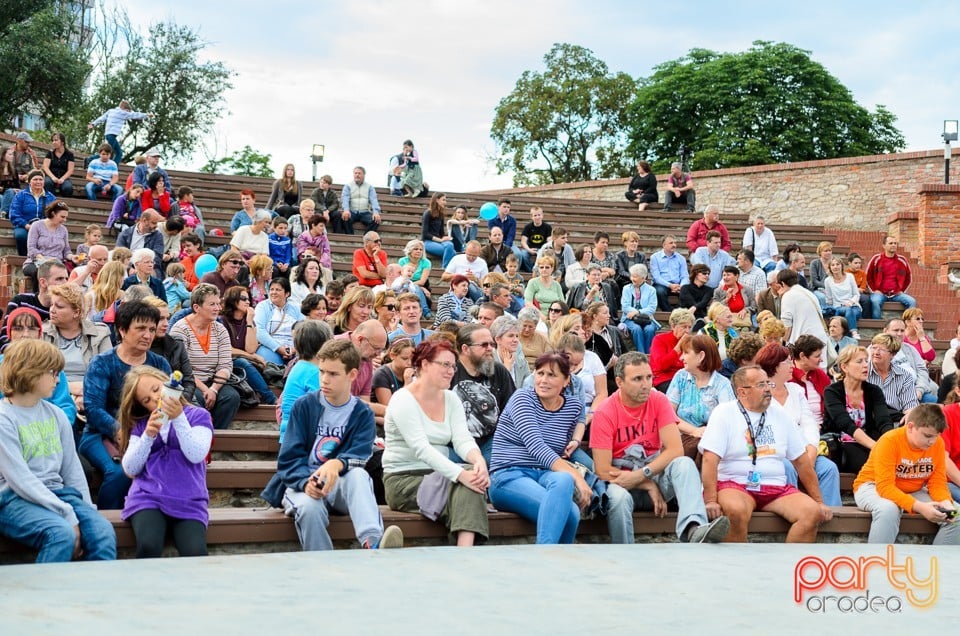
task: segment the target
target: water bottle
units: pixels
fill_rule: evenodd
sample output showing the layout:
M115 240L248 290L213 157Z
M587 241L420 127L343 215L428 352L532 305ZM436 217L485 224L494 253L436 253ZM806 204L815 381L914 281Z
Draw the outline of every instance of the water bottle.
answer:
M160 400L158 403L158 411L164 400L180 400L183 391L182 378L182 373L179 371L173 371L169 378L168 382L164 383ZM165 424L170 420L161 410L162 424Z

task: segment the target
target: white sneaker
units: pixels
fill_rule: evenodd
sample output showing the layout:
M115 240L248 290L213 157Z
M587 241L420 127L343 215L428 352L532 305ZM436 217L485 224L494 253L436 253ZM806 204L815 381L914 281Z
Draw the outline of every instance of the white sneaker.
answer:
M725 516L720 516L708 524L699 526L691 532L689 542L692 543L719 543L725 538L729 531L730 527L729 519Z

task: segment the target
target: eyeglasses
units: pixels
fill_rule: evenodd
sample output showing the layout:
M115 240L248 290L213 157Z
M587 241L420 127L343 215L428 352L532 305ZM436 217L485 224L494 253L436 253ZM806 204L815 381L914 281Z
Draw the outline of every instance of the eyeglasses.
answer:
M374 239L369 242L380 244L381 242L382 244L382 239Z
M548 311L550 313L562 313L562 308L550 307Z
M491 349L495 347L495 343L491 341L479 343L471 343L467 345L470 347L480 347L486 349Z
M446 370L452 370L456 368L456 363L447 362L429 361L433 364L438 365L442 367Z
M244 264L244 260L229 260L228 263L231 264L241 266Z
M766 382L761 382L755 385L751 385L743 387L749 389L761 389L768 388L773 389L776 385L776 383L772 381L764 381Z

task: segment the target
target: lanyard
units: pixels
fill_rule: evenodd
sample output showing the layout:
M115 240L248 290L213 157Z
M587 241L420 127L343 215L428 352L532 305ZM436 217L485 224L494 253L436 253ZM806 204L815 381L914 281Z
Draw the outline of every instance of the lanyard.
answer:
M765 424L766 411L761 414L755 434L752 426L751 421L748 413L738 401L737 403L738 407L746 421L749 438L749 451L751 456L752 464L755 468L757 460L756 438L761 434Z

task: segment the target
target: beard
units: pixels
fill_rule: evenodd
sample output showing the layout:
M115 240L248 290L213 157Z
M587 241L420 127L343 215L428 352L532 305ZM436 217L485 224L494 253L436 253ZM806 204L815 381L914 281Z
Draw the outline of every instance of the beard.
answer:
M494 376L495 368L496 363L494 359L490 358L482 358L475 362L475 367L480 374L486 376Z

